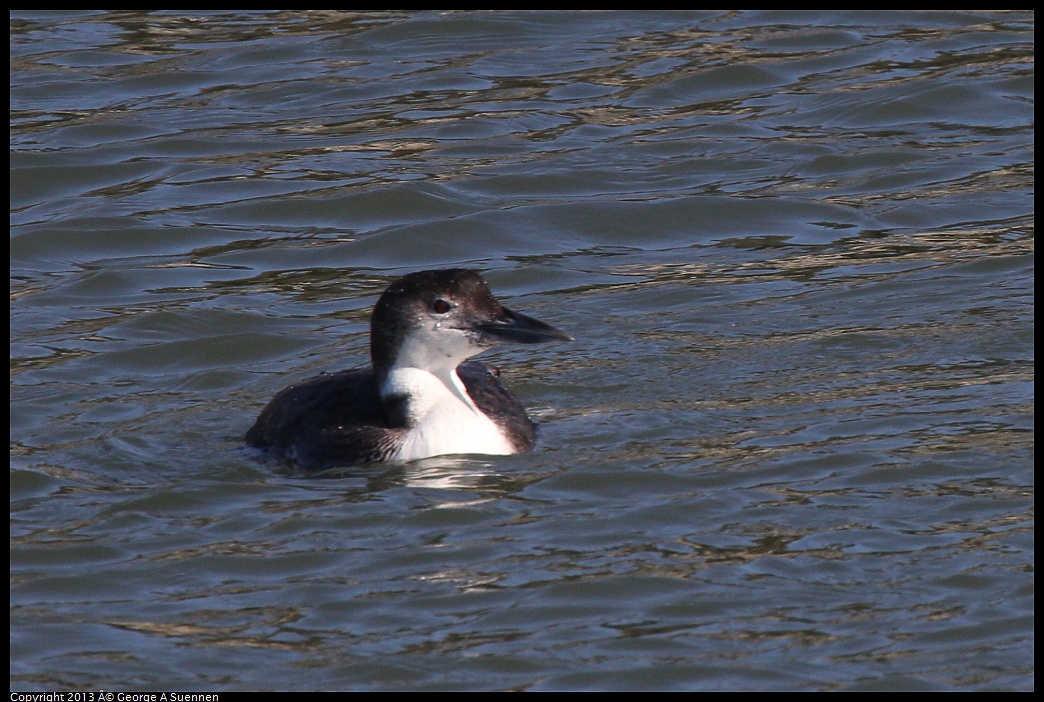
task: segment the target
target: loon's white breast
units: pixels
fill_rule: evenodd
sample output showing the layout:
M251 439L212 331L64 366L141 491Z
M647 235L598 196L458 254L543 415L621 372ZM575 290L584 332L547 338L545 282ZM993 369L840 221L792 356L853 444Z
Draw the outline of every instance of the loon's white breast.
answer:
M398 440L392 460L407 461L447 454L475 454L506 455L518 452L503 429L477 407L454 369L443 377L419 368L401 368L390 372L381 389L383 395L404 394L410 396L408 428Z

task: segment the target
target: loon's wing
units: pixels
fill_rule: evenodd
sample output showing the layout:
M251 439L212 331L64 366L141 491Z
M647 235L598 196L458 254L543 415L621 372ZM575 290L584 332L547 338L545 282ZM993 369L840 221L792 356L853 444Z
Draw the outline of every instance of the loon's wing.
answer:
M396 430L390 429L378 392L376 380L372 371L363 369L320 375L293 385L278 393L263 411L246 435L248 445L272 452L281 459L308 470L365 463L386 459L393 449Z
M506 429L505 434L512 442L517 452L522 453L530 451L536 443L536 428L519 401L499 380L499 369L480 362L466 362L457 367L457 372L470 396L478 408L498 425Z

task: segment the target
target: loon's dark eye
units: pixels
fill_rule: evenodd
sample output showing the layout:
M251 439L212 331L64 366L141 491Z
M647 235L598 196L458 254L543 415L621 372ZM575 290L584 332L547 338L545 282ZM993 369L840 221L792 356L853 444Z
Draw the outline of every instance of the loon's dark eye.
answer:
M449 312L452 307L450 303L445 300L441 299L436 299L432 305L433 311L439 314L443 314Z

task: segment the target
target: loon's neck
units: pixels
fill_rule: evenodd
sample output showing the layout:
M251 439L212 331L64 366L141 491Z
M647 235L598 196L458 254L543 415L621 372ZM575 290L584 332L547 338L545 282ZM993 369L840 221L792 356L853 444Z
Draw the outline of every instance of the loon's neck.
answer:
M429 370L413 367L396 367L388 370L379 377L379 392L394 426L413 428L435 417L453 414L482 414L470 396L455 369Z

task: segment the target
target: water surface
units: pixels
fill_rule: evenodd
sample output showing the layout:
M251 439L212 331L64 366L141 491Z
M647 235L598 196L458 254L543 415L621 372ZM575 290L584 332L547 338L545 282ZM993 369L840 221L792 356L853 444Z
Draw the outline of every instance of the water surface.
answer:
M658 689L669 690L1033 690L1033 13L1023 12L273 12L11 12L11 688L19 690L461 690ZM293 380L366 362L368 311L383 287L407 271L450 265L482 269L505 303L568 331L578 342L489 354L542 427L539 448L528 456L443 458L307 480L245 454L241 438L269 397Z

